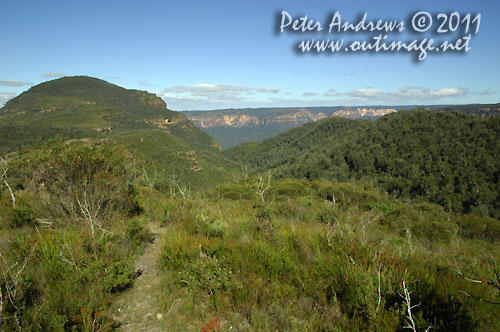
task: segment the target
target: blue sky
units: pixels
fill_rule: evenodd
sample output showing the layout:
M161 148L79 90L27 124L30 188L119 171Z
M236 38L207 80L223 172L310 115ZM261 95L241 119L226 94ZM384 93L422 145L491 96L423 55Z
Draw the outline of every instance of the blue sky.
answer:
M176 110L285 106L375 105L491 103L500 102L500 29L498 24L500 5L497 1L243 1L236 0L190 1L94 1L90 0L38 1L17 0L0 2L0 104L39 83L62 76L85 75L97 77L124 87L150 91L164 98L170 108ZM346 33L342 34L277 32L282 11L287 11L294 19L304 15L321 23L327 31L332 13L338 10L344 20L356 23L358 16L366 12L368 20L401 20L410 25L409 15L418 11L426 11L432 14L453 12L481 14L480 33L472 36L470 52L430 54L422 61L416 61L414 54L402 53L377 54L373 53L300 54L294 50L299 41L309 39L324 39L367 40L377 33ZM458 32L439 35L406 32L400 34L390 33L391 40L407 40L427 38L457 40Z

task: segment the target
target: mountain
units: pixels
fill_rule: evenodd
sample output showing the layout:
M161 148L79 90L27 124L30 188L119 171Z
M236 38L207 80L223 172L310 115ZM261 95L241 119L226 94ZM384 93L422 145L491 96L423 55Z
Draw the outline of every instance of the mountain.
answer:
M250 175L272 170L273 177L292 177L310 179L329 179L373 183L383 190L398 197L420 199L439 204L451 211L500 217L500 120L498 116L487 119L456 112L445 112L426 110L411 110L390 114L373 121L352 120L333 117L299 127L258 143L244 144L226 150L225 155L244 167L248 166Z
M51 140L62 140L90 138L95 139L106 139L122 144L144 164L150 176L180 179L189 186L195 187L223 179L228 177L227 166L231 164L221 159L219 144L209 135L199 129L182 113L169 110L163 100L155 95L144 91L126 89L99 79L85 76L61 78L36 85L20 95L8 101L4 107L0 109L0 154L27 148L40 146Z
M220 143L223 148L227 148L238 144L247 142L260 141L306 123L317 121L328 117L335 116L355 119L359 118L368 119L373 119L396 111L401 108L375 106L357 107L344 107L339 106L335 107L280 108L236 109L231 109L207 111L187 111L183 112L195 125L211 135Z
M399 110L408 110L418 108L430 109L444 111L455 111L485 118L500 114L500 104L471 104L469 105L434 105L418 106L412 105L382 106L348 106L321 107L285 108L225 109L208 111L187 111L183 112L194 124L215 138L221 145L225 149L241 143L259 142L306 123L313 122L332 116L354 119L367 119L372 120Z
M500 102L495 104L478 104L460 105L446 106L438 107L437 110L446 111L455 111L479 117L486 119L495 116L500 115Z

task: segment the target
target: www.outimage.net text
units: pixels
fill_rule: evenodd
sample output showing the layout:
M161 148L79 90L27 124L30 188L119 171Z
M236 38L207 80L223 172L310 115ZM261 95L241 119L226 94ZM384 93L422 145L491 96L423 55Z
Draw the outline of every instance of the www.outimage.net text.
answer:
M278 25L279 33L309 33L328 35L330 38L312 38L299 40L294 49L300 53L344 53L371 52L376 53L399 52L413 53L419 61L425 60L430 53L460 52L465 53L471 51L471 39L480 32L481 14L461 14L457 12L432 14L425 11L416 12L406 20L393 19L389 20L368 20L368 13L364 13L358 21L352 22L343 19L339 10L332 14L328 21L324 24L305 15L298 17L294 17L286 11L282 11ZM344 39L345 34L351 37L354 33L362 38Z

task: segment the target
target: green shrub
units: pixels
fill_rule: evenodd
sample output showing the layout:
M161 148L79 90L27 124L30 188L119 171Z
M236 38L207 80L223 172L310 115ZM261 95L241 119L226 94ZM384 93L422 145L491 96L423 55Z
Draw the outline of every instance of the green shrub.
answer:
M481 217L470 214L464 215L456 216L454 220L460 228L460 232L462 236L473 239L487 239L491 241L500 241L500 220L487 217Z
M196 222L197 232L204 235L208 237L215 236L223 236L228 225L222 221L219 217L208 216L201 213L196 216Z
M278 196L293 197L300 197L308 195L311 191L310 184L308 181L295 179L291 178L292 179L285 179L278 181L272 183L270 191L271 194L280 197Z
M352 206L357 206L364 209L370 209L372 208L385 199L379 191L372 186L367 184L353 184L345 183L323 182L315 181L313 184L317 191L317 195L321 198L332 202L342 208L345 209Z
M207 193L208 196L215 200L223 198L227 199L236 200L252 200L255 196L254 190L248 182L239 183L230 185L219 185L214 188Z
M126 221L125 228L125 234L127 239L131 240L134 244L139 245L145 242L151 242L152 236L147 227L145 227L147 220L141 217L135 217Z
M113 293L124 290L132 285L134 278L134 273L133 269L129 266L121 262L117 262L108 266L106 275L103 281L103 287L105 291Z
M17 228L32 224L32 221L37 217L41 217L42 211L34 194L24 190L19 190L14 193L16 198L16 208L13 207L10 195L5 194L0 197L0 216L1 224L5 227Z
M191 288L199 288L206 292L210 297L216 311L217 311L216 296L219 292L225 291L231 287L232 271L227 265L222 263L214 256L207 255L200 251L199 257L191 261L183 271L179 272L180 279L182 283Z
M327 203L327 204L322 205L321 207L316 214L316 219L320 222L325 224L332 223L337 219L339 214L338 213L333 206Z
M85 144L79 143L55 145L35 161L36 167L34 179L27 179L39 197L46 210L55 218L76 219L85 217L81 210L87 210L98 220L105 222L114 211L131 211L133 200L127 184L127 166L129 158L123 147L113 145L108 143L97 142L93 144Z

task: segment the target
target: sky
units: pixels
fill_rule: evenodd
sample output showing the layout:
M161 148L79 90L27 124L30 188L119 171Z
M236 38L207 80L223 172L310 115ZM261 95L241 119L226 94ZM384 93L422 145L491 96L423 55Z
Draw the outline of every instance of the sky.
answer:
M108 1L78 0L50 1L0 0L0 105L34 85L64 76L83 75L96 77L129 89L147 90L163 98L172 110L204 110L225 108L389 105L411 105L489 103L500 103L500 29L497 20L500 16L500 2L480 0L472 1L342 1L268 1L215 0L209 1L150 1ZM419 51L381 52L354 52L351 42L372 42L380 33L390 41L410 42L434 39L437 46L444 41L454 42L470 34L468 50L439 52L432 49L422 61L418 59ZM349 22L356 26L366 12L366 22L378 20L404 22L404 31L354 31L346 32L328 31L336 11L341 17L340 23ZM300 52L300 41L317 40L343 40L341 52ZM412 29L412 17L422 11L429 13L433 21L428 31L418 32ZM320 23L322 31L300 31L300 19L307 15L311 28ZM479 29L476 34L478 20L469 24L469 31L465 31L467 12L471 21L480 14ZM442 22L443 33L436 33Z

